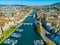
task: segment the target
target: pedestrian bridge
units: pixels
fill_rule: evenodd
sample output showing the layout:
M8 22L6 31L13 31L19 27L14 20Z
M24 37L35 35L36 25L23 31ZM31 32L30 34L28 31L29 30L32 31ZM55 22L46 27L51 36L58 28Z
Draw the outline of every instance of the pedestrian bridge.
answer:
M28 25L33 25L33 23L22 23L22 25L27 25L30 26Z
M31 16L33 15L28 15Z
M34 15L28 15L34 17L36 16Z

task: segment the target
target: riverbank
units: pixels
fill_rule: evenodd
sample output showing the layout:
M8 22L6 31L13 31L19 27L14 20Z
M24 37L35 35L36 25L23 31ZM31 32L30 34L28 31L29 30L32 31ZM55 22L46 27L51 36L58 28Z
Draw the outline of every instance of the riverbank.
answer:
M48 44L51 45L57 45L55 43L48 38L47 39L46 34L51 34L42 27L42 30L41 35L43 39L47 44L48 45Z
M2 39L0 40L0 44L7 38L16 30L16 26L15 28L11 27L11 28L2 34ZM13 29L12 30L12 28L13 28ZM9 31L10 31L10 32L9 33ZM8 34L7 35L7 33L8 33ZM6 35L5 36L5 34L6 34Z

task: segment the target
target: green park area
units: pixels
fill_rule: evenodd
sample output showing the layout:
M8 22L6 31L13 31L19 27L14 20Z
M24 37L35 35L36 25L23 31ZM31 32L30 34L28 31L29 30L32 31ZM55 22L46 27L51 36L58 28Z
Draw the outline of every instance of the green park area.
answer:
M11 34L16 30L16 26L11 26L9 29L4 32L3 33L1 37L0 38L0 45L7 37L11 36L9 35Z
M41 28L40 24L39 24L36 29L36 31L40 36L41 30Z
M50 43L48 40L47 45L51 45L51 41Z

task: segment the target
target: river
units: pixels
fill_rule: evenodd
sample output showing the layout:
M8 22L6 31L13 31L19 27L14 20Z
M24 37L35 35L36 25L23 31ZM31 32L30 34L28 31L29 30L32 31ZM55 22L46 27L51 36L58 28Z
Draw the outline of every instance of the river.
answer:
M21 33L21 37L17 39L18 41L19 42L15 45L34 45L34 42L32 41L37 40L41 40L42 39L40 35L37 34L34 30L35 30L33 25L22 25L18 28L21 29L23 29L23 32ZM28 16L24 21L23 23L33 23L34 25L35 21L35 18L31 17L33 16ZM36 12L34 12L30 15L32 15ZM12 38L12 37L11 36L11 38ZM14 37L14 39L15 39L15 38Z
M23 29L22 36L19 41L16 45L34 45L34 42L32 41L37 40L41 40L41 36L37 34L34 30L35 30L33 25L27 26L29 25L22 25L22 26L18 28ZM28 16L30 17L27 17L25 21L22 23L35 23L35 18L32 17L32 16ZM34 13L33 11L32 15Z

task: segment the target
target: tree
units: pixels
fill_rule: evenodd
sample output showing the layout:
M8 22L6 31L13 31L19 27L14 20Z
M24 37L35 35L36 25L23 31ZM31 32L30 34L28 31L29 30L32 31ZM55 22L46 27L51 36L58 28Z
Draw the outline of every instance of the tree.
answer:
M36 29L36 31L39 35L41 32L42 28L40 23L39 23Z
M1 26L1 30L3 34L3 28Z
M47 42L47 45L51 45L51 42Z

